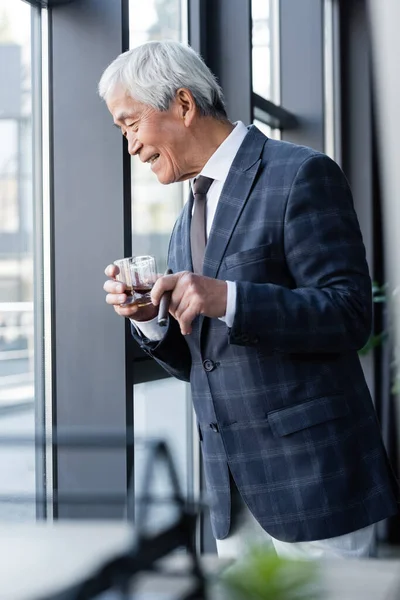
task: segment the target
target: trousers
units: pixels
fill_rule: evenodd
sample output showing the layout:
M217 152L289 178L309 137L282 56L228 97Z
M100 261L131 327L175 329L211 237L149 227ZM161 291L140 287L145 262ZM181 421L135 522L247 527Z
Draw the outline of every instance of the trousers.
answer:
M231 484L232 504L238 508L238 515L227 538L220 540L216 540L218 556L222 558L237 559L244 556L250 547L257 545L264 547L268 550L273 550L280 556L287 558L309 559L330 558L352 558L371 557L375 556L375 526L371 525L362 529L340 536L327 539L313 541L289 543L278 540L269 535L261 526L243 501L231 476Z

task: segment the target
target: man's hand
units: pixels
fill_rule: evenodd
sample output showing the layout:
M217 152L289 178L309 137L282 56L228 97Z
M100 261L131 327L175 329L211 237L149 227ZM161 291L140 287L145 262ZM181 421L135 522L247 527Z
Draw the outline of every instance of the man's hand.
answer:
M226 313L227 297L227 285L225 281L210 278L188 272L180 272L175 274L164 276L157 280L151 292L152 301L155 306L158 306L162 295L166 291L172 290L172 294L169 312L179 323L183 335L191 334L192 329L191 325L196 315L202 315L214 318L224 317Z
M105 272L106 275L111 278L105 282L103 288L107 293L106 300L107 304L113 305L115 312L121 316L133 319L137 321L148 321L156 317L158 313L158 308L151 304L143 307L139 307L133 304L122 306L128 298L124 292L125 288L125 284L114 279L119 272L119 268L115 265L111 264L106 267Z

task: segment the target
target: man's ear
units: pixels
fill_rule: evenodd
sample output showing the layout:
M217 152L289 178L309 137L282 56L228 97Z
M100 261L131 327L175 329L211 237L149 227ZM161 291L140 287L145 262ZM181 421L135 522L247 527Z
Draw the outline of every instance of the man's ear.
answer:
M195 101L193 96L190 90L186 88L179 88L176 93L176 102L180 117L184 120L186 126L190 125L193 119L196 114L197 109Z

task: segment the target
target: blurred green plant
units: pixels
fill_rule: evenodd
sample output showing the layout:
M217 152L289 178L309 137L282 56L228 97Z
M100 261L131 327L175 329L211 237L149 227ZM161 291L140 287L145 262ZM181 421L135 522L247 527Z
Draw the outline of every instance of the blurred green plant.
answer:
M394 363L393 368L395 372L393 384L392 386L392 390L391 390L394 395L399 395L400 393L400 377L399 370L398 366Z
M227 569L223 575L221 583L227 599L232 600L321 600L321 590L319 585L318 568L316 562L301 560L292 560L280 557L273 552L258 547L251 549L245 557Z
M359 351L359 355L364 356L368 354L376 348L383 344L388 338L388 332L385 330L376 334L372 334L363 348ZM372 295L374 304L386 303L388 298L388 285L386 284L380 286L377 282L372 282ZM391 392L396 395L400 393L400 373L398 365L395 360L391 365L391 369L393 373L392 385Z
M371 334L369 339L365 345L358 353L362 356L366 355L386 341L388 337L388 332L384 330L385 331L375 334ZM374 281L372 284L372 293L373 303L376 304L386 303L387 299L387 284L380 286Z

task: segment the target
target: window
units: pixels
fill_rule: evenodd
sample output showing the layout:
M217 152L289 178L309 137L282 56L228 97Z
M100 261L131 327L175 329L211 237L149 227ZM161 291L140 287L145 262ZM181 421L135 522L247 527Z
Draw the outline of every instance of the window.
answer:
M280 134L279 130L272 127L266 120L259 98L270 101L279 105L280 101L279 62L279 4L277 0L251 0L252 24L252 80L253 102L253 123L268 136L278 138Z
M2 494L9 496L0 503L0 519L13 519L22 520L35 518L35 448L33 442L35 427L34 332L34 255L32 147L33 141L32 104L31 7L20 0L0 0L0 104L0 435L15 434L32 436L32 445L17 447L0 447L0 479L2 483ZM29 496L31 501L20 502L22 496Z
M156 256L159 271L163 272L166 267L166 257L170 235L177 216L182 208L184 199L183 185L162 186L151 172L148 164L141 163L137 158L132 158L132 221L133 251L135 255L151 254ZM134 0L130 0L130 48L150 40L159 40L164 39L185 40L185 33L183 8L184 0L150 0L145 3Z
M192 440L191 432L192 422L192 411L188 387L185 383L169 378L134 385L134 423L135 437L158 437L167 441L179 469L180 481L185 490L190 494L192 469L190 468ZM165 271L169 240L175 221L183 206L187 192L186 186L182 184L164 186L160 184L148 165L140 162L137 157L133 157L131 165L132 185L132 251L134 255L147 254L155 255L159 272ZM130 48L150 40L174 39L180 41L186 41L186 0L149 0L145 3L134 0L130 0ZM143 458L139 451L135 453L135 486L139 490L142 474ZM159 490L162 494L168 492L159 478ZM161 517L161 508L157 512L156 522ZM140 362L135 367L140 370Z

